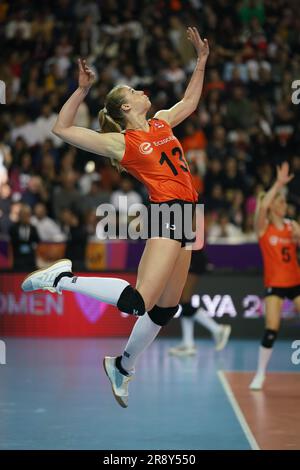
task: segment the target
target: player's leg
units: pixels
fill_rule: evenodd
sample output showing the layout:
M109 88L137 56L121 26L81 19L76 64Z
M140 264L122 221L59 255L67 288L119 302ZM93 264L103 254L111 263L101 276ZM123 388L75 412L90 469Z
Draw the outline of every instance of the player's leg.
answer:
M136 288L141 294L145 300L145 305L150 307L144 315L139 317L134 326L122 356L104 358L104 368L108 376L111 383L113 392L119 404L123 407L128 407L128 389L129 381L133 376L136 363L139 357L146 348L150 345L157 335L163 325L165 324L174 316L178 309L178 302L175 297L168 299L168 303L158 302L165 287L172 276L172 271L178 269L182 269L181 262L181 246L178 241L165 239L148 239L144 252L139 265Z
M181 300L182 310L180 318L182 331L182 342L177 346L170 349L168 353L175 355L191 355L196 353L196 350L194 340L194 325L195 321L199 323L204 327L210 331L215 341L215 347L218 352L226 346L232 328L228 325L219 324L202 309L194 306L192 300L192 296L196 291L196 287L199 282L200 276L206 271L207 259L203 250L197 250L192 252L192 256L190 268L187 281L183 291Z
M200 307L197 310L193 317L195 321L199 323L209 331L214 339L215 343L215 349L220 352L226 345L228 341L231 331L231 326L223 324L216 322L213 318L209 316L207 312Z
M61 259L47 268L35 271L27 276L22 283L22 288L25 292L29 292L41 289L61 294L64 290L84 294L106 303L117 306L121 310L127 313L137 315L143 315L145 311L144 300L138 291L131 286L126 280L117 278L77 276L72 273L72 261L68 259Z
M178 241L165 239L148 239L140 264L138 274L138 281L135 288L123 279L115 278L76 276L71 272L72 264L70 260L60 260L48 268L36 271L27 276L22 284L23 290L27 292L39 289L47 289L51 291L60 293L65 290L88 295L106 303L117 306L121 311L139 316L144 314L146 310L150 310L154 305L156 300L162 292L175 263L180 250L180 245Z
M197 308L192 305L192 296L195 292L201 274L205 272L206 268L207 260L203 250L192 250L190 267L186 283L185 284L180 301L182 309L180 319L182 334L182 340L179 345L176 346L169 349L169 354L180 356L187 356L196 354L196 350L194 338L194 316L197 310Z
M194 320L193 318L197 308L193 307L191 303L191 296L195 293L196 285L198 284L200 275L189 271L186 282L184 286L180 302L182 309L180 319L181 328L182 332L182 341L176 346L169 349L169 353L172 355L181 356L188 356L196 354L196 349L194 339Z
M166 325L174 316L178 310L178 305L188 272L190 261L190 250L180 249L180 252L172 271L168 276L167 283L156 302L156 305L143 316L137 320L124 351L121 362L125 370L129 371L133 370L140 354L150 345L157 335L162 327Z
M266 370L272 354L274 342L275 342L280 325L281 311L283 300L284 299L276 295L270 295L265 298L265 313L266 317L265 322L265 329L259 350L257 370L255 376L250 385L250 389L254 390L258 390L262 389L265 378Z

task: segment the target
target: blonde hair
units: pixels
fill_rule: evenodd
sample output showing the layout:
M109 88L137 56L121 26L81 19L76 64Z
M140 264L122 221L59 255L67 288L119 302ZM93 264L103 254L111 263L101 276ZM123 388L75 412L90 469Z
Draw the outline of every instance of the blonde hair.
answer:
M126 129L126 120L125 115L121 108L122 104L126 103L126 99L124 95L124 85L119 85L115 87L107 94L105 102L105 107L99 112L98 117L99 122L100 126L100 132L106 133L109 132L117 132L119 133ZM111 160L112 165L120 172L126 171L115 158Z
M255 209L254 220L256 220L261 206L263 200L266 195L266 191L261 191L258 195L256 199L256 205ZM284 189L280 189L276 194L274 198L274 201L278 196L283 195L285 198L286 194L286 193ZM268 217L270 213L270 209L269 207L267 214Z

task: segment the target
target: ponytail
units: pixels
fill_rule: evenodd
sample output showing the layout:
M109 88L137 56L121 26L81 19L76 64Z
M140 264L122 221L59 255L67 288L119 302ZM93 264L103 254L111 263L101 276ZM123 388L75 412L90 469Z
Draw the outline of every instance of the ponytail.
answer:
M120 133L122 130L121 126L113 119L111 118L107 112L107 108L103 108L99 113L98 116L101 132L105 133L110 132L116 132Z

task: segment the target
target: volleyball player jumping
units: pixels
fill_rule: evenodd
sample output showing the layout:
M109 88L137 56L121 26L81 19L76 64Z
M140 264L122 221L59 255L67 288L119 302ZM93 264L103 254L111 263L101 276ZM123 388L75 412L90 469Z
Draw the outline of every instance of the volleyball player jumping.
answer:
M59 113L53 132L66 142L87 151L110 158L116 165L120 165L139 180L144 183L148 191L151 204L166 203L170 205L175 201L185 210L195 209L197 194L193 186L191 175L180 144L172 132L172 128L180 123L196 110L202 91L205 66L210 51L207 39L202 40L196 28L189 27L186 35L195 47L198 57L193 74L182 99L170 109L158 111L153 119L147 120L146 116L151 104L149 98L142 92L126 86L117 86L109 92L106 98L105 108L100 111L99 116L102 133L73 125L78 110L96 77L83 59L79 61L79 87L66 102ZM180 239L174 238L173 226L170 220L168 235L148 238L138 269L136 285L132 286L124 279L97 277L76 277L72 272L72 262L68 260L61 260L48 268L31 273L23 282L22 289L27 292L45 288L53 292L71 291L89 295L103 302L117 306L121 311L139 316L135 324L123 354L118 357L104 357L104 367L111 383L115 398L122 407L128 407L128 384L133 375L138 357L153 341L162 327L167 324L176 313L189 268L191 257L191 250L184 249L187 241L183 234ZM183 232L192 231L192 221L189 227L184 227Z

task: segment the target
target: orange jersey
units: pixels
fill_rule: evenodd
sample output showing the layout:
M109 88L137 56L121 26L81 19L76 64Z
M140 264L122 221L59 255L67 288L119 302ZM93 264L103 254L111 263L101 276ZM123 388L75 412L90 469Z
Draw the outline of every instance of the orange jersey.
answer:
M263 255L264 271L264 283L266 287L291 287L300 284L300 269L297 258L297 245L292 239L292 228L290 220L285 220L283 229L276 228L273 224L269 224L267 229L263 236L259 240L259 244Z
M157 119L149 119L150 131L148 132L141 130L126 130L125 134L125 152L120 164L131 174L145 185L148 191L150 201L155 202L163 202L168 200L179 199L186 201L196 202L198 198L198 194L194 187L190 171L184 156L184 152L180 143L174 135L170 126L166 121Z

